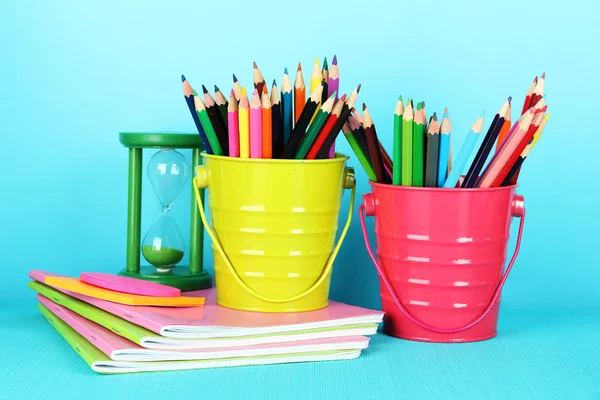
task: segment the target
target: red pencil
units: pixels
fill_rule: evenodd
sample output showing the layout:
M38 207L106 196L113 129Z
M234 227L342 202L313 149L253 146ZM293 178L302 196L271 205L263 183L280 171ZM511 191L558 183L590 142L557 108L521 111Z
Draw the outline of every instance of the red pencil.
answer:
M523 151L530 142L538 128L544 116L546 110L546 106L540 110L536 110L536 114L527 131L526 135L522 138L517 147L511 154L507 161L505 162L500 171L493 181L490 187L499 187L502 183Z
M535 107L539 100L541 100L544 94L545 78L545 73L543 73L540 80L537 83L535 87L531 96L531 100L529 106L529 108Z
M530 107L529 105L531 101L531 97L538 81L537 75L534 79L527 92L526 95L523 106L521 115L525 113Z
M334 126L338 120L342 111L346 97L345 93L342 98L337 101L326 121L315 140L305 158L306 159L315 159L317 155L323 144L329 135Z

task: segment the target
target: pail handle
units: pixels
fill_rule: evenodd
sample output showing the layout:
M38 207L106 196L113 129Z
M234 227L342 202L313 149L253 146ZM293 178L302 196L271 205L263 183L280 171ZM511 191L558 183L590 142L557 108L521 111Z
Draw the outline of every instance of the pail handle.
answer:
M360 205L360 220L363 234L367 250L381 278L391 295L396 305L403 314L411 321L422 328L437 333L448 334L461 332L472 327L483 319L490 311L493 307L512 268L518 254L520 246L525 217L524 199L520 196L515 194L512 207L512 216L519 217L520 221L515 250L508 266L506 269L489 302L483 311L472 321L460 327L451 329L445 329L437 328L422 322L409 313L400 301L385 273L376 259L370 245L365 223L365 204ZM367 212L372 215L374 209Z
M355 196L356 186L354 175L354 168L345 166L342 184L345 190L351 188L351 196L347 220L339 239L328 259L326 264L320 276L313 285L301 293L287 298L279 299L275 299L267 297L258 293L247 285L238 274L231 262L225 253L223 248L207 221L199 191L199 186L207 187L207 176L200 177L201 182L196 175L193 179L193 185L201 219L207 232L212 240L219 253L223 258L226 265L236 281L249 293L255 297L261 300L272 303L285 303L297 300L313 292L327 277L331 271L335 259L347 232L351 222Z

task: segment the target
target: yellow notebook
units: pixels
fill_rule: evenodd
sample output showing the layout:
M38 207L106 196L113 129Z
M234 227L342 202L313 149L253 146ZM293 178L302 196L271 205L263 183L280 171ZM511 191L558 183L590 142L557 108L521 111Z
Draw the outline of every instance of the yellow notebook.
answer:
M68 277L46 276L44 282L57 288L100 299L117 303L138 306L167 306L176 307L199 306L204 305L204 298L187 297L183 296L175 297L155 297L131 294L114 291L90 285L75 278Z

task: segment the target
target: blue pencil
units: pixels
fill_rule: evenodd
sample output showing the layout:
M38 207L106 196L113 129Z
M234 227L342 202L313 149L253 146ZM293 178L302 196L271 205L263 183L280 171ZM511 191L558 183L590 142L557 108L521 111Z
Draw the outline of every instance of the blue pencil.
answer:
M481 114L473 124L464 141L460 151L443 186L445 188L455 188L465 167L476 144L481 135L480 134L483 128L485 111L481 113Z
M292 130L293 119L292 88L290 77L289 77L287 68L285 68L284 73L281 90L282 117L283 123L283 138L284 142L283 145L285 146L289 140Z
M450 146L450 137L452 126L448 114L447 108L445 108L442 120L440 127L439 148L439 158L437 182L437 187L443 187L447 177L448 173L448 169Z
M183 74L181 77L185 99L199 134L205 150L207 154L213 154L212 150L205 132L200 122L195 109L194 100L194 96L198 94L195 91L191 86Z

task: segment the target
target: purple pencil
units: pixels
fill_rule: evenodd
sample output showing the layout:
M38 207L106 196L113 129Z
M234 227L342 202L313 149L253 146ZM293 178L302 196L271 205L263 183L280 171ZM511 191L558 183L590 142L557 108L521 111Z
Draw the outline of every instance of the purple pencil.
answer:
M338 100L339 86L339 73L337 60L337 56L334 55L332 62L331 68L329 72L328 87L328 96L331 96L335 91L336 95L335 98L335 102L339 101ZM335 158L335 141L331 147L329 151L328 158Z

